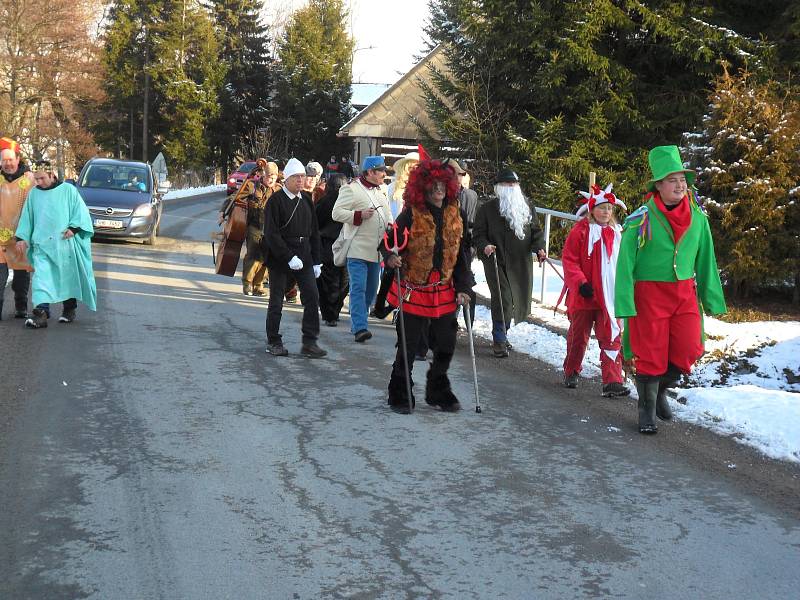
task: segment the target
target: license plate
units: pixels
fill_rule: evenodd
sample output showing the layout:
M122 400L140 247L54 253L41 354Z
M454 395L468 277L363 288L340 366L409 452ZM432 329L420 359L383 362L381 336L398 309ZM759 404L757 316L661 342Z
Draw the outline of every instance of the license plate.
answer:
M120 229L124 228L124 224L122 221L114 220L107 220L97 219L94 223L95 227L103 228L116 229Z

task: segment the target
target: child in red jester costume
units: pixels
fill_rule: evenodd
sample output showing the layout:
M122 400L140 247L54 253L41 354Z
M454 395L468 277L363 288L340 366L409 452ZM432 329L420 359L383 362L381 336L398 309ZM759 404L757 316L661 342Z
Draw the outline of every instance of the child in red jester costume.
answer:
M702 313L723 314L726 310L708 218L698 205L692 187L696 173L684 168L677 146L659 146L650 151L648 159L652 175L645 198L646 203L627 218L624 225L618 261L615 289L615 313L618 318L628 318L623 339L624 357L635 361L640 433L657 433L656 417L667 420L672 416L666 398L666 389L676 384L681 374L689 373L695 361L704 353L702 322Z
M615 276L622 230L614 218L614 207L620 207L626 211L625 204L612 193L612 185L608 184L604 191L595 185L587 192L579 192L587 200L576 212L581 218L572 229L566 240L562 256L565 284L567 311L570 323L567 339L567 351L564 363L564 386L575 389L590 335L593 326L601 350L600 355L603 388L602 395L608 397L628 395L631 391L623 384L621 346L621 326L614 313Z

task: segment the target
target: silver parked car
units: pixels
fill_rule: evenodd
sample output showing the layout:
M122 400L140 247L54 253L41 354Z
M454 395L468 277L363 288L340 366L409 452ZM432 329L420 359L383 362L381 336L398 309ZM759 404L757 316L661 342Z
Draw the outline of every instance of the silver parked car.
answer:
M163 208L161 199L167 188L159 189L150 164L144 162L104 158L92 158L85 164L76 183L77 188L88 208L92 218L96 238L142 238L145 244L154 244L158 233Z

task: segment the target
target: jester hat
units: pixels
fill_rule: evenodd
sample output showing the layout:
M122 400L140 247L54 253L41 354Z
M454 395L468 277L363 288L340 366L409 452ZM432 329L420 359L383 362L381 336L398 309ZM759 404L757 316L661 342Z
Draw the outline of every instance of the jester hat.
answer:
M615 206L618 206L627 211L626 205L612 193L613 184L608 184L604 190L593 184L588 192L580 191L579 193L586 201L579 207L576 214L579 217L591 212L595 207L604 203L609 203Z

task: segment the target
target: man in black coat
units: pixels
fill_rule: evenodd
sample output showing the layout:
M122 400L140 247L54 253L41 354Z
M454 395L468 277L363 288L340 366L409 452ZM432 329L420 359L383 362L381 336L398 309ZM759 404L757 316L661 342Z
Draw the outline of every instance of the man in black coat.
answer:
M289 353L282 343L282 338L279 331L282 312L282 302L287 279L291 274L298 283L303 306L301 354L310 358L321 358L328 353L317 345L320 327L319 316L319 297L315 279L321 274L321 261L320 240L315 212L310 199L303 197L301 193L306 173L305 168L299 160L291 158L284 169L284 183L282 189L273 194L266 206L264 225L263 247L269 272L269 303L266 321L267 343L267 352L276 356L285 356Z
M512 319L518 324L525 320L530 311L532 295L533 271L532 254L536 255L540 263L546 258L544 237L538 223L535 209L521 192L518 175L510 169L504 168L498 174L494 188L495 196L489 199L478 208L473 231L473 243L483 264L487 283L491 294L492 331L494 356L500 358L507 357L510 346L505 336Z

